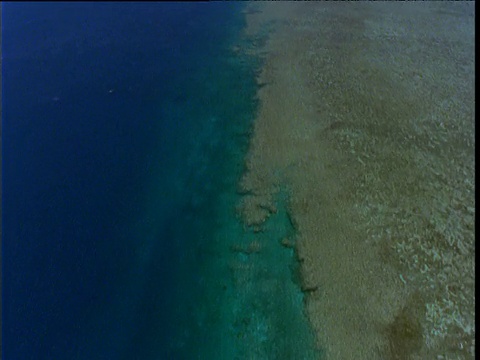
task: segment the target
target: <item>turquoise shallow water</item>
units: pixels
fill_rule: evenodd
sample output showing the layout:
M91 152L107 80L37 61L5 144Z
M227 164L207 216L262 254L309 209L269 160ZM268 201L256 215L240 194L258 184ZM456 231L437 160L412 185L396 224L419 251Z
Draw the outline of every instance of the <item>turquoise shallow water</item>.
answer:
M61 3L57 4L7 4L3 9L4 122L3 255L3 350L5 359L232 359L237 358L312 359L308 325L302 313L302 295L292 276L294 253L278 244L281 237L292 232L283 208L268 222L265 233L255 234L245 229L234 213L240 197L236 191L248 145L248 136L257 109L255 76L262 60L233 54L231 45L250 45L240 36L243 25L242 4ZM263 250L249 255L235 250L256 240Z

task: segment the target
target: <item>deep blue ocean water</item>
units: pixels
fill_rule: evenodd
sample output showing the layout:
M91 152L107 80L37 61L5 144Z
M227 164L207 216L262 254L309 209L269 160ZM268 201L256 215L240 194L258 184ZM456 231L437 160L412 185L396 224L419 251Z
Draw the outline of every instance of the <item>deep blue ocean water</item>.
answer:
M3 242L3 359L192 359L210 351L202 349L215 345L211 326L196 317L203 292L201 271L208 261L208 238L218 223L218 212L225 212L217 193L234 187L242 170L242 158L249 140L242 134L249 128L255 109L255 61L241 60L230 51L242 28L241 4L218 3L4 3L2 11L3 61Z

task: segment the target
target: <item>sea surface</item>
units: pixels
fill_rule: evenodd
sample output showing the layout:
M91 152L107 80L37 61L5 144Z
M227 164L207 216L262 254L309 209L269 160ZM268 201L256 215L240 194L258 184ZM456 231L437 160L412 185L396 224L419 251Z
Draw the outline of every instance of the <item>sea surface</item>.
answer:
M259 59L237 55L231 48L245 40L240 37L244 22L241 3L2 3L3 169L3 237L2 241L3 359L233 359L247 353L235 318L251 319L259 312L239 301L231 272L233 258L247 255L231 252L229 240L249 241L234 211L240 197L235 191L243 169L250 131L257 107L255 75L260 65ZM258 295L267 299L261 313L266 317L288 315L289 319L278 322L283 328L253 336L257 341L283 343L283 338L293 338L288 327L302 317L302 296L291 278L290 263L283 263L281 269L266 270L267 276L284 276L294 294L290 313L277 293ZM294 254L276 245L267 255L271 264L292 260ZM275 231L292 231L279 225Z

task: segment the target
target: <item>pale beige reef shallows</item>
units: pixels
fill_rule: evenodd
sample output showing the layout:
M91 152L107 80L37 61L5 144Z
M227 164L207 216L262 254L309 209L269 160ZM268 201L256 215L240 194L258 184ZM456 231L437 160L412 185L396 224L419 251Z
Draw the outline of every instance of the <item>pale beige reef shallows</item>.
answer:
M327 359L473 359L475 346L474 303L474 213L474 3L458 2L265 2L249 4L246 12L247 25L244 34L252 39L254 53L264 58L263 70L258 77L260 103L243 177L239 185L245 195L238 209L246 224L260 228L274 205L275 193L281 188L288 188L290 217L296 228L296 251L302 267L303 287L306 291L306 311L315 332L318 346L325 349Z

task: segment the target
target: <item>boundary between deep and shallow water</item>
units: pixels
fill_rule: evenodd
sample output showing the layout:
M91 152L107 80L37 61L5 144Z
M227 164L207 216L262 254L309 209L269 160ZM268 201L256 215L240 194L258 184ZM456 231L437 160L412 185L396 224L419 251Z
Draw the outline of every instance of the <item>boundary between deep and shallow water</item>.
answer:
M232 210L221 213L216 211L216 227L208 246L203 251L211 258L202 269L201 279L204 289L200 306L206 308L198 310L200 324L208 324L213 331L209 337L213 340L197 353L198 358L267 359L318 359L319 355L315 348L314 336L304 312L304 295L299 284L298 266L294 250L295 232L287 213L288 199L286 190L279 191L275 196L275 204L261 209L269 213L270 218L257 226L250 226L241 219L242 204L248 196L236 183L240 179L244 170L241 166L252 131L246 128L243 132L232 134L244 143L243 154L238 153L240 165L235 174L235 183L229 185L218 194L218 202ZM268 31L254 41L248 37L241 38L232 46L231 51L240 63L256 64L256 77L262 71L264 60L262 56L255 51L255 47L267 40ZM225 182L230 184L231 176ZM252 98L258 105L258 99Z

